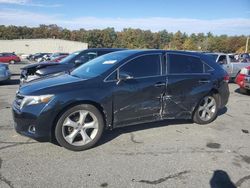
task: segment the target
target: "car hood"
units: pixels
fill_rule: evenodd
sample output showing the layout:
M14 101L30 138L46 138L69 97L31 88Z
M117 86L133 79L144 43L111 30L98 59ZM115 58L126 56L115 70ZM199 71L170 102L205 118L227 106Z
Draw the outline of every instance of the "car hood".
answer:
M50 78L46 78L33 81L30 83L25 84L21 86L19 90L20 94L27 95L37 95L38 93L41 94L47 94L46 92L50 90L58 90L54 88L60 87L60 89L70 89L73 83L79 82L89 79L87 78L80 78L72 76L68 74L63 74L63 75L48 77ZM45 93L42 92L44 91Z
M50 66L54 66L61 65L59 63L55 62L44 62L40 63L36 63L28 65L20 69L22 70L33 69L34 68L39 69L44 68Z

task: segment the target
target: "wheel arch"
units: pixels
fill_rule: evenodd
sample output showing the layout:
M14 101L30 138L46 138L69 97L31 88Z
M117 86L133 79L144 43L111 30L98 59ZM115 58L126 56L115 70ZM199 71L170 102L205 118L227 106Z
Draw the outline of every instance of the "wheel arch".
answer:
M205 96L210 95L217 95L218 97L219 104L218 105L220 109L221 103L221 97L218 89L214 88L213 87L210 91L203 96L201 98L195 105L193 109L191 118L193 119L193 117L195 113L196 109L197 109L200 102Z
M56 116L51 127L51 140L53 141L57 140L55 138L55 129L57 122L62 114L68 110L69 109L75 106L83 104L87 104L92 105L97 108L102 115L105 127L106 129L107 125L107 114L102 105L94 101L88 100L84 100L80 101L76 101L65 106L64 106Z

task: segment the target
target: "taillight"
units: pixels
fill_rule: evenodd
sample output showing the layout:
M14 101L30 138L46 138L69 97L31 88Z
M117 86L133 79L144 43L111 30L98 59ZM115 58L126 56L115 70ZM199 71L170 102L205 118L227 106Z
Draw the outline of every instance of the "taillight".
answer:
M227 73L224 77L224 82L227 82L228 83L230 79L229 75Z

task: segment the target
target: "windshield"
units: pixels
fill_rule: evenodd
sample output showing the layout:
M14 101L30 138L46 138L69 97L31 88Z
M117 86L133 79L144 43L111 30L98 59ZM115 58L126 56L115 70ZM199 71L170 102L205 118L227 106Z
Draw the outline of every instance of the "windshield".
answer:
M82 65L73 71L72 70L71 75L78 77L83 77L81 78L88 77L96 77L100 75L108 70L118 63L118 62L127 57L127 53L115 52L114 52L96 58Z
M64 64L65 62L65 64L69 62L77 56L80 52L81 51L76 51L78 52L75 52L69 55L59 62L62 64Z

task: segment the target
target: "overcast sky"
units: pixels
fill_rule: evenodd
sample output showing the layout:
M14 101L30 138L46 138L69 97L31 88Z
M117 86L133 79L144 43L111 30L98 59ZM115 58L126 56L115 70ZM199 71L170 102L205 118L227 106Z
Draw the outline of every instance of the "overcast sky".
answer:
M189 33L210 32L218 35L222 34L233 35L250 35L250 0L184 0L180 1L172 0L0 0L0 25L38 26L40 24L53 24L70 29L77 29L81 28L90 29L100 29L109 27L113 27L117 30L121 30L128 27L146 29L157 31L165 29L172 32L180 31Z

